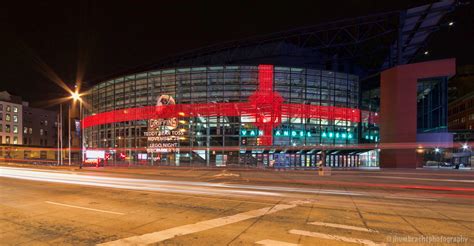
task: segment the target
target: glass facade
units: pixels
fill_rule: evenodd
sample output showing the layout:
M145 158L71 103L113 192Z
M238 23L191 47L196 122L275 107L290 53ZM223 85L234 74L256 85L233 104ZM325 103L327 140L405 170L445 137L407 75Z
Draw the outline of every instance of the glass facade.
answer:
M203 117L195 114L193 117L185 116L177 118L178 130L182 133L176 140L178 149L172 151L152 154L146 152L148 141L146 134L148 127L148 120L127 121L93 126L85 129L85 146L90 149L106 149L117 157L119 153L126 159L137 161L143 160L147 163L157 163L161 165L217 165L242 164L249 165L314 167L322 157L321 150L323 146L357 144L361 135L359 123L343 120L334 120L315 118L294 118L282 117L280 124L272 130L273 139L272 148L261 148L260 137L263 131L255 126L255 118L246 116L217 116ZM171 96L177 104L247 102L259 87L258 66L209 66L200 67L165 69L124 76L97 84L86 95L85 100L89 106L85 111L86 116L116 110L156 105L158 98L163 95ZM323 70L283 67L274 67L273 91L278 92L286 103L341 107L359 109L359 84L358 77L354 75ZM359 163L357 152L336 152L327 154L328 165L354 167ZM290 149L296 146L305 146L304 150L294 151Z

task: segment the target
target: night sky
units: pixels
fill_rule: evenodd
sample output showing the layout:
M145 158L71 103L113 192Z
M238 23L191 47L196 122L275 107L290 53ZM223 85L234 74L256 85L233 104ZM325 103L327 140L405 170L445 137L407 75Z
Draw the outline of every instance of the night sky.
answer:
M318 24L335 20L394 10L406 9L427 3L427 1L267 1L220 1L216 2L198 1L42 1L15 1L0 6L0 70L0 91L5 90L17 95L37 106L44 106L46 100L65 96L66 92L51 80L53 74L72 86L78 77L77 73L78 69L84 80L93 80L144 64L150 64L163 58L190 49L251 36ZM456 57L459 65L472 64L474 36L472 30L474 26L473 3L466 7L460 8L451 16L456 23L455 27L439 31L433 35L427 47L433 59L439 58Z

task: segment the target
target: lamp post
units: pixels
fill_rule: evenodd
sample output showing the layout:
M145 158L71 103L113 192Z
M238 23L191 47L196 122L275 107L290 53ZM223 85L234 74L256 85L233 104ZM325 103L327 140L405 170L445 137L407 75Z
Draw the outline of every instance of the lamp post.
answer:
M78 101L79 103L79 115L81 136L80 139L80 156L81 154L80 163L80 169L82 169L84 155L83 157L83 146L84 148L83 142L83 138L82 119L83 110L82 105L82 101L81 94L76 90L72 92L70 98L72 98L74 103L75 102ZM69 124L69 165L71 161L71 146L70 123Z

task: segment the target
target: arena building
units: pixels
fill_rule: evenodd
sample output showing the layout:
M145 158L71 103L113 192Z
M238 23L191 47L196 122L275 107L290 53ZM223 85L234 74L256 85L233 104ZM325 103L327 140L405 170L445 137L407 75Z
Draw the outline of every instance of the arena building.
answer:
M303 29L209 47L179 55L149 66L137 68L94 82L84 97L83 146L86 158L102 158L117 162L121 159L143 164L181 166L187 165L220 166L238 165L246 166L311 168L321 163L334 167L378 166L381 136L383 118L379 118L379 112L383 110L383 72L415 61L427 36L442 23L442 17L453 10L455 1L444 1L411 9L330 23ZM416 136L416 94L414 94L414 115ZM416 78L441 77L424 73ZM386 133L388 139L398 131Z

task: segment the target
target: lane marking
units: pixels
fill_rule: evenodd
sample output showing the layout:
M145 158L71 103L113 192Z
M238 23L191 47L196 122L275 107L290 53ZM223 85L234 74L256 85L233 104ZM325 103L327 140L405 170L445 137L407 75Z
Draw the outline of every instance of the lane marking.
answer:
M307 224L329 227L345 229L352 230L368 232L378 232L378 231L366 228L353 226L340 224L327 223L321 222L311 222Z
M199 232L239 222L284 210L296 207L298 204L277 204L277 205L249 211L229 216L198 222L197 223L184 225L164 230L150 233L138 236L131 237L108 242L98 245L142 245L156 243L179 236L181 236Z
M353 238L340 236L321 233L306 231L293 229L288 232L290 233L298 235L313 237L331 240L335 240L339 241L352 243L363 244L369 246L384 246L387 244L383 243L377 243L373 241L364 239Z
M382 198L395 199L409 200L422 201L438 201L437 199L425 198L409 197L393 196L392 196L388 195L390 196L385 196Z
M90 208L78 206L66 204L53 202L49 201L45 201L45 203L57 205L62 206L68 207L81 209L93 211L107 213L119 215L125 215L124 213L109 211L97 209Z
M274 240L266 239L267 240L262 240L254 243L266 246L298 246L299 244L288 243L286 242Z

